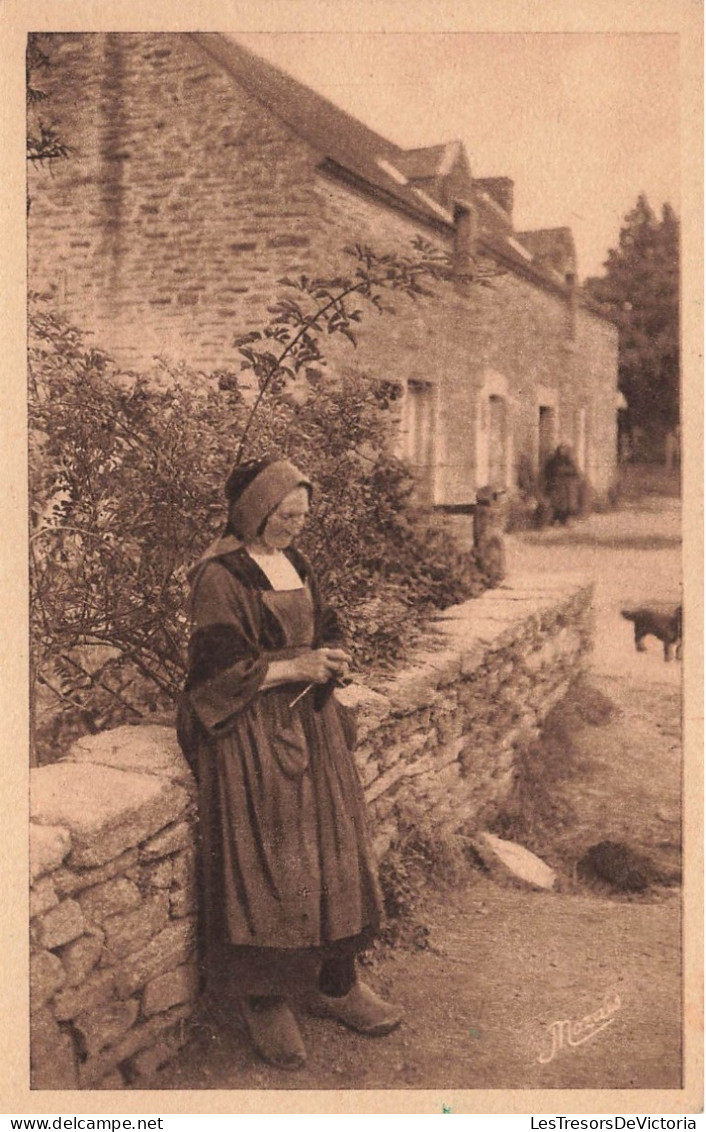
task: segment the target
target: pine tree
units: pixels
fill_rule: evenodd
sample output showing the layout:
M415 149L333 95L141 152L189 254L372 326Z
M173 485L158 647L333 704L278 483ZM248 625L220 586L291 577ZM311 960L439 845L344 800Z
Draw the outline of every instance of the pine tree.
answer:
M640 194L635 206L627 215L620 233L618 247L610 250L604 264L605 275L586 280L584 287L589 296L616 319L619 329L619 386L628 403L627 421L630 431L638 427L657 444L679 422L679 221L672 207L666 203L658 220L645 195Z

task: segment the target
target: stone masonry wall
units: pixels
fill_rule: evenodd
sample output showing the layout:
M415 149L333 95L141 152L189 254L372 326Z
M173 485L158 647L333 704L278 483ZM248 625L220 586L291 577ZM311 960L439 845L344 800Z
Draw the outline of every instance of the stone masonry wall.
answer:
M168 33L60 33L43 42L52 64L41 77L52 122L72 147L68 160L29 169L28 269L34 290L51 290L61 311L124 365L149 370L156 354L207 371L240 365L233 343L235 336L261 323L281 275L308 271L310 234L317 220L311 186L318 155L224 73L188 36Z
M436 285L437 299L412 302L394 296L394 317L366 317L357 330L359 344L354 356L344 343L327 343L327 358L340 369L351 366L389 380L428 382L439 392L435 410L433 502L444 504L469 503L488 478L489 437L479 450L479 424L483 428L483 402L490 392L501 392L508 406L510 439L509 488L514 488L519 461L526 460L538 470L538 409L546 394L556 397L556 437L577 446L577 413L584 408L588 421L589 478L598 492L605 493L615 475L617 328L580 307L576 316L577 331L572 336L569 300L508 271L494 279L491 287L474 286L460 293L449 286ZM450 241L423 231L421 225L343 184L322 176L313 183L320 202L320 227L312 231L312 249L319 271L349 272L351 259L341 252L352 238L381 252L410 253L412 238L421 234L440 251L450 251Z
M401 829L422 819L438 828L453 831L461 825L479 830L490 822L512 787L518 753L537 737L548 712L584 669L593 642L592 585L585 578L566 574L516 576L482 596L446 610L437 617L438 647L414 658L414 663L376 690L353 685L337 694L358 716L357 760L368 803L376 855L381 859Z
M171 729L151 726L121 728L77 741L65 760L31 771L30 892L30 927L31 1087L37 1089L118 1088L149 1074L171 1057L182 1041L183 1020L190 1014L197 992L194 856L194 785Z
M574 386L578 392L577 404L588 404L587 431L588 435L586 475L594 490L600 495L604 495L615 481L617 444L616 369L617 328L604 320L600 320L584 311L579 311L576 330L574 361ZM592 390L591 398L580 397L581 390Z
M31 1079L35 1089L116 1088L146 1078L178 1049L197 994L194 785L170 727L124 727L79 740L63 761L31 771L30 903ZM421 819L442 831L483 829L511 789L518 752L539 733L543 719L584 668L592 640L591 585L582 577L566 575L525 575L437 616L437 648L414 656L411 665L375 688L355 684L337 694L356 715L359 738L356 755L367 799L375 851L380 860L403 830Z

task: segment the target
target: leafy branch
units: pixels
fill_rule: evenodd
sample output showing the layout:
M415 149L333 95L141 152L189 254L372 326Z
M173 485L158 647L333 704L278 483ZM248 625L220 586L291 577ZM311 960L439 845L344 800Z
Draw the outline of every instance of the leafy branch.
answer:
M67 158L70 154L70 149L61 139L55 128L39 120L38 124L39 134L35 135L28 133L27 138L27 157L29 161L41 163L61 158Z
M48 71L51 65L49 57L41 45L45 37L43 33L29 33L25 61L26 83L26 108L27 120L26 153L27 161L40 166L47 162L66 159L71 155L71 149L63 140L55 127L45 122L40 115L40 107L47 103L49 97L45 91L35 84L35 76L38 71ZM31 205L31 198L27 196L27 211L29 215Z

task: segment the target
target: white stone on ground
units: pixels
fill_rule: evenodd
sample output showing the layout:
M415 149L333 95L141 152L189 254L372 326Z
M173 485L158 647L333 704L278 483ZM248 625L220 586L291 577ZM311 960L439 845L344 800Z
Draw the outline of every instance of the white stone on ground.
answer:
M491 870L497 869L500 874L507 873L515 880L519 880L533 888L553 889L556 881L556 874L549 866L533 853L519 844L502 839L488 832L482 832L473 839L473 844L484 862Z

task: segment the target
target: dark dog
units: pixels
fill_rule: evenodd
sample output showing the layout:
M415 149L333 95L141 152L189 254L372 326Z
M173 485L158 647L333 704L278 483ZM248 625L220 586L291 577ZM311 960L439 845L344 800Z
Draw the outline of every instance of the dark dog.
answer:
M621 615L626 619L634 623L634 634L635 644L638 651L645 651L644 638L650 635L654 636L663 642L665 662L672 660L672 646L676 646L676 657L681 659L682 635L682 609L681 604L671 613L645 607L632 610L622 610Z

